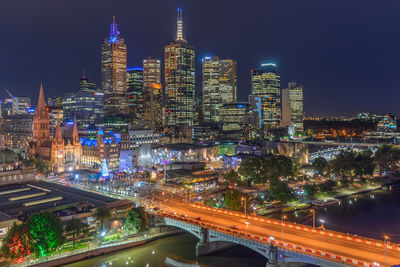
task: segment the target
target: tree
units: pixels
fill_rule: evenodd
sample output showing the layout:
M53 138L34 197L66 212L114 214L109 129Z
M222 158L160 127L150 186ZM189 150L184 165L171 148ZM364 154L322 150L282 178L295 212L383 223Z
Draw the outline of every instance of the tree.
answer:
M144 207L138 207L132 209L128 212L124 226L124 230L127 234L140 232L146 229L148 222L147 214L146 213Z
M318 157L312 162L312 166L317 173L321 175L325 175L327 171L328 167L328 163L326 159L322 157Z
M369 150L357 154L354 160L354 170L355 176L359 177L361 180L365 180L366 175L367 176L372 176L375 168L375 166L372 152Z
M106 206L102 206L97 208L94 214L95 218L101 222L101 226L100 231L102 231L104 226L104 221L109 218L111 217L111 212Z
M19 224L14 223L7 233L2 242L1 252L2 252L4 258L14 260L19 263L22 262L25 257L31 254L31 252L28 240L29 230L25 223Z
M225 209L226 208L236 211L244 210L243 209L242 198L247 197L246 195L242 194L237 190L232 190L234 191L228 190L225 192L224 203L223 205Z
M318 186L314 184L305 184L307 185L303 185L304 194L309 198L314 198L316 194L318 191Z
M330 163L332 171L332 172L338 176L343 179L352 178L353 178L354 174L355 159L356 155L353 151L341 151Z
M205 201L206 203L205 204L210 207L215 207L216 203L216 201L212 198L210 198Z
M37 173L44 174L48 174L49 172L49 163L43 160L36 158L34 161L34 163Z
M278 178L272 178L270 182L269 191L272 197L277 200L281 201L282 203L286 203L293 199L293 194L289 186Z
M375 153L374 158L376 164L381 174L385 172L394 174L397 169L397 163L399 162L400 158L400 149L394 147L390 145L385 144L381 146L380 146Z
M230 184L234 184L241 185L242 183L242 181L239 175L235 170L231 169L229 172L224 175L224 179Z
M38 214L33 215L27 220L27 225L29 229L29 243L32 251L36 256L41 257L46 256L50 252L55 250L59 247L65 242L65 238L63 234L63 228L61 220L58 216L52 213L48 212L43 212Z
M325 181L325 182L318 185L319 187L319 189L321 193L327 193L331 192L336 185L336 182L332 180L329 180Z
M72 235L73 239L73 245L75 248L75 244L77 237L78 237L82 234L87 234L88 232L88 225L82 222L80 219L74 218L67 223L65 230L68 235Z
M257 182L261 182L263 179L261 178L262 172L262 159L253 157L249 158L247 158L243 159L239 168L239 174L243 176L248 180Z

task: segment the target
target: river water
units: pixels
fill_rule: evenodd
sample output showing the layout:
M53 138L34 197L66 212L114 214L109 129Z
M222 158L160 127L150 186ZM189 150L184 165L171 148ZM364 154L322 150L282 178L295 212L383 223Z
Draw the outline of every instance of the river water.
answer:
M265 266L266 260L255 252L244 247L239 246L211 256L201 257L195 257L196 238L190 234L187 233L158 240L142 246L68 265L68 267L111 266L141 266L145 267L156 266L189 267L201 266L224 267L248 266L254 267ZM378 239L382 239L385 234L389 236L391 241L400 243L400 187L389 190L385 189L363 194L357 195L342 199L339 203L316 209L316 225L320 226L322 219L326 228L370 237ZM288 220L295 221L302 223L313 224L309 211L299 212L288 214Z
M323 221L325 228L346 233L350 233L364 236L382 240L384 235L388 235L391 241L400 243L400 186L389 189L384 189L362 194L354 195L340 200L339 203L316 209L316 226L320 226ZM287 219L301 223L306 223L312 226L312 215L307 211L305 212L297 212L289 215Z

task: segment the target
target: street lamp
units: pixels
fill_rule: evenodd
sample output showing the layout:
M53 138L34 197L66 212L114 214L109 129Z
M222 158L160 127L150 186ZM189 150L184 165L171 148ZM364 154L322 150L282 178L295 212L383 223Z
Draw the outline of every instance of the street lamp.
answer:
M283 220L287 218L286 215L282 215L281 220L281 225L282 239L282 243L284 241L283 234Z
M389 239L389 238L386 234L384 237L384 246L385 262L385 267L387 266L387 243Z
M326 220L322 218L320 219L321 225L320 227L323 229L325 229L324 225L325 221Z
M272 245L275 238L272 236L269 237L270 241L271 245Z
M244 201L244 210L246 216L247 214L247 207L246 203L247 201L246 197L242 197L241 200Z
M313 218L313 230L315 227L315 209L310 209L311 214L312 212Z

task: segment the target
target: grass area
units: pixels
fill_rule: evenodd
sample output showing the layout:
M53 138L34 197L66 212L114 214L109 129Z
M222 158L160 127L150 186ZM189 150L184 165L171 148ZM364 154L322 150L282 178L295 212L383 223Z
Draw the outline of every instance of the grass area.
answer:
M106 243L115 241L120 239L121 237L120 233L116 233L116 234L106 236L103 240L102 243Z
M60 253L64 253L65 252L74 250L84 248L88 246L88 243L86 242L78 242L80 243L76 243L75 247L71 244L66 245L61 248Z

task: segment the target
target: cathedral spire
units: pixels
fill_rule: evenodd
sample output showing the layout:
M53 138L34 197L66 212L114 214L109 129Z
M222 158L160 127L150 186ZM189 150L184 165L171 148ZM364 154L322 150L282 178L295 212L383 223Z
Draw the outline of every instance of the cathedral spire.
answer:
M60 124L61 123L57 122L55 136L55 140L59 143L61 143L62 139L62 137L60 128Z
M183 9L179 8L176 10L178 11L177 22L177 36L176 41L181 41L186 42L184 38L183 37L183 23L182 10Z
M73 142L74 144L79 143L79 139L77 125L77 121L75 116L74 119L73 134Z
M38 101L37 110L42 110L46 108L44 96L42 82L40 86L40 91Z

